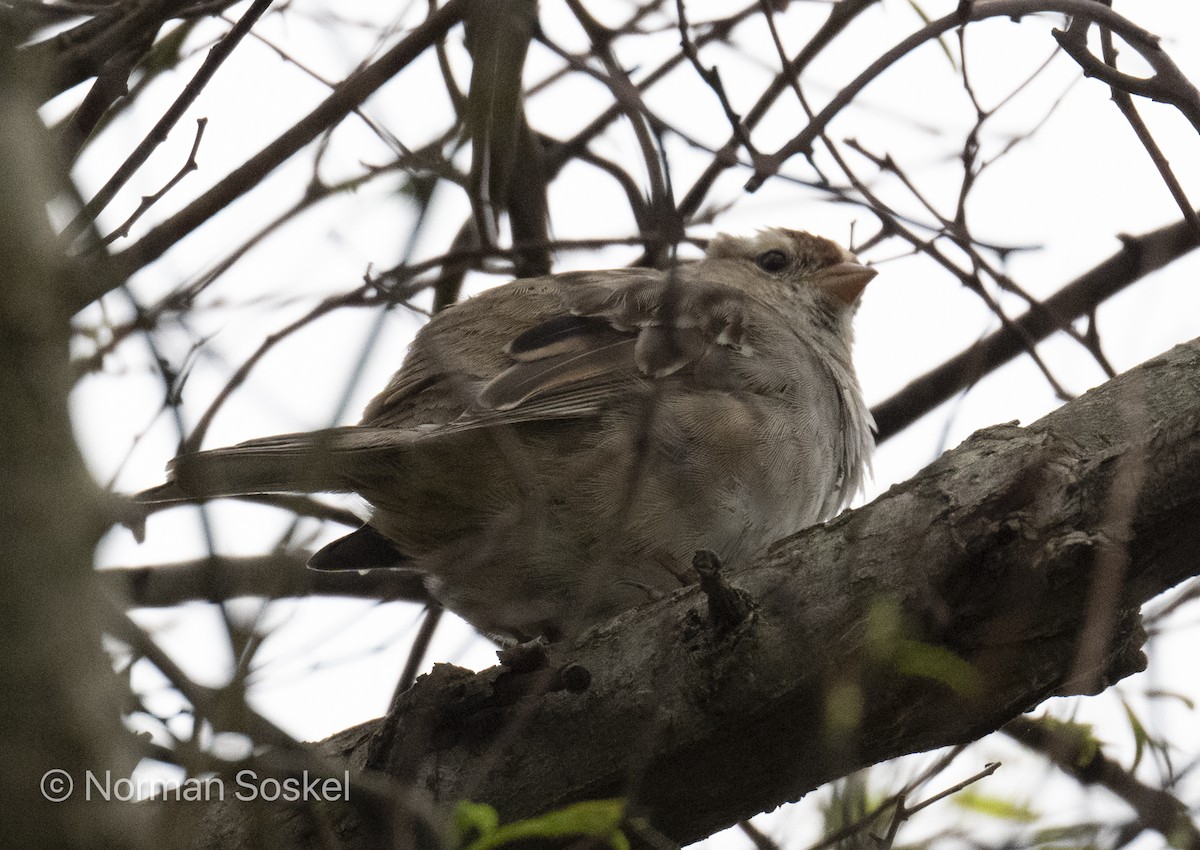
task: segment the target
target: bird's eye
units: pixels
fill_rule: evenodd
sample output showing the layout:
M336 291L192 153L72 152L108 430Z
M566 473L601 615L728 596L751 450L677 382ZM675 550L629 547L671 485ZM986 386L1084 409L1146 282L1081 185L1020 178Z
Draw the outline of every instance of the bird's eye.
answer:
M777 250L770 250L758 255L755 259L756 265L761 269L769 273L777 273L784 270L788 265L788 257L783 251Z

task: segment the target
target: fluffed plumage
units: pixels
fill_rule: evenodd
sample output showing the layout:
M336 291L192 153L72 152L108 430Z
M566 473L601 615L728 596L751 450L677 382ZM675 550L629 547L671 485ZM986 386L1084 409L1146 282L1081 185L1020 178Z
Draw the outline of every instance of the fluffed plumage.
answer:
M402 367L368 407L360 425L254 440L232 447L180 456L169 465L169 483L141 495L145 502L273 492L353 491L374 506L369 525L313 556L318 568L398 566L421 571L433 596L485 632L509 638L559 637L695 580L690 564L696 549L713 549L726 563L741 564L778 538L835 515L860 488L872 443L868 416L851 362L851 320L864 286L876 274L830 240L797 231L770 229L750 238L716 237L702 260L665 271L634 269L576 272L510 282L439 313L416 337Z

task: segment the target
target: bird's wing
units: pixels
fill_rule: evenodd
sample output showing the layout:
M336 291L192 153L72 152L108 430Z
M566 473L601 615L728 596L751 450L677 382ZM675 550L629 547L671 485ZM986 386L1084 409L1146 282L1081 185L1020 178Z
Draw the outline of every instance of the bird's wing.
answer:
M734 287L698 277L685 267L673 272L636 269L571 273L499 286L442 313L420 333L403 367L385 391L369 406L363 425L431 428L441 431L594 416L620 396L676 374L697 388L730 389L744 385L745 373L730 362L754 353L749 313L761 324L763 308Z

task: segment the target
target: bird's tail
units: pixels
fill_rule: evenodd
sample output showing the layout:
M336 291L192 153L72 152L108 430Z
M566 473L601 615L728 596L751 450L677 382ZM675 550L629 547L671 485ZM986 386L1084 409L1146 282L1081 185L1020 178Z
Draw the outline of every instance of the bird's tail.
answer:
M173 502L226 496L283 493L346 492L354 490L364 462L383 454L395 454L411 444L414 433L400 430L346 426L313 432L290 434L252 440L231 447L179 455L167 465L168 483L137 494L134 499L147 503Z

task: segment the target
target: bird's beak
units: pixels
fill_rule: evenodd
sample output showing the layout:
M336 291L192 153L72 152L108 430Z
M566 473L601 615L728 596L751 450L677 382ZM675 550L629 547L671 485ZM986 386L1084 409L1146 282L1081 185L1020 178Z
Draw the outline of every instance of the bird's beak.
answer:
M814 284L847 305L851 304L859 297L866 286L878 273L875 269L854 261L847 260L821 270L814 275Z

